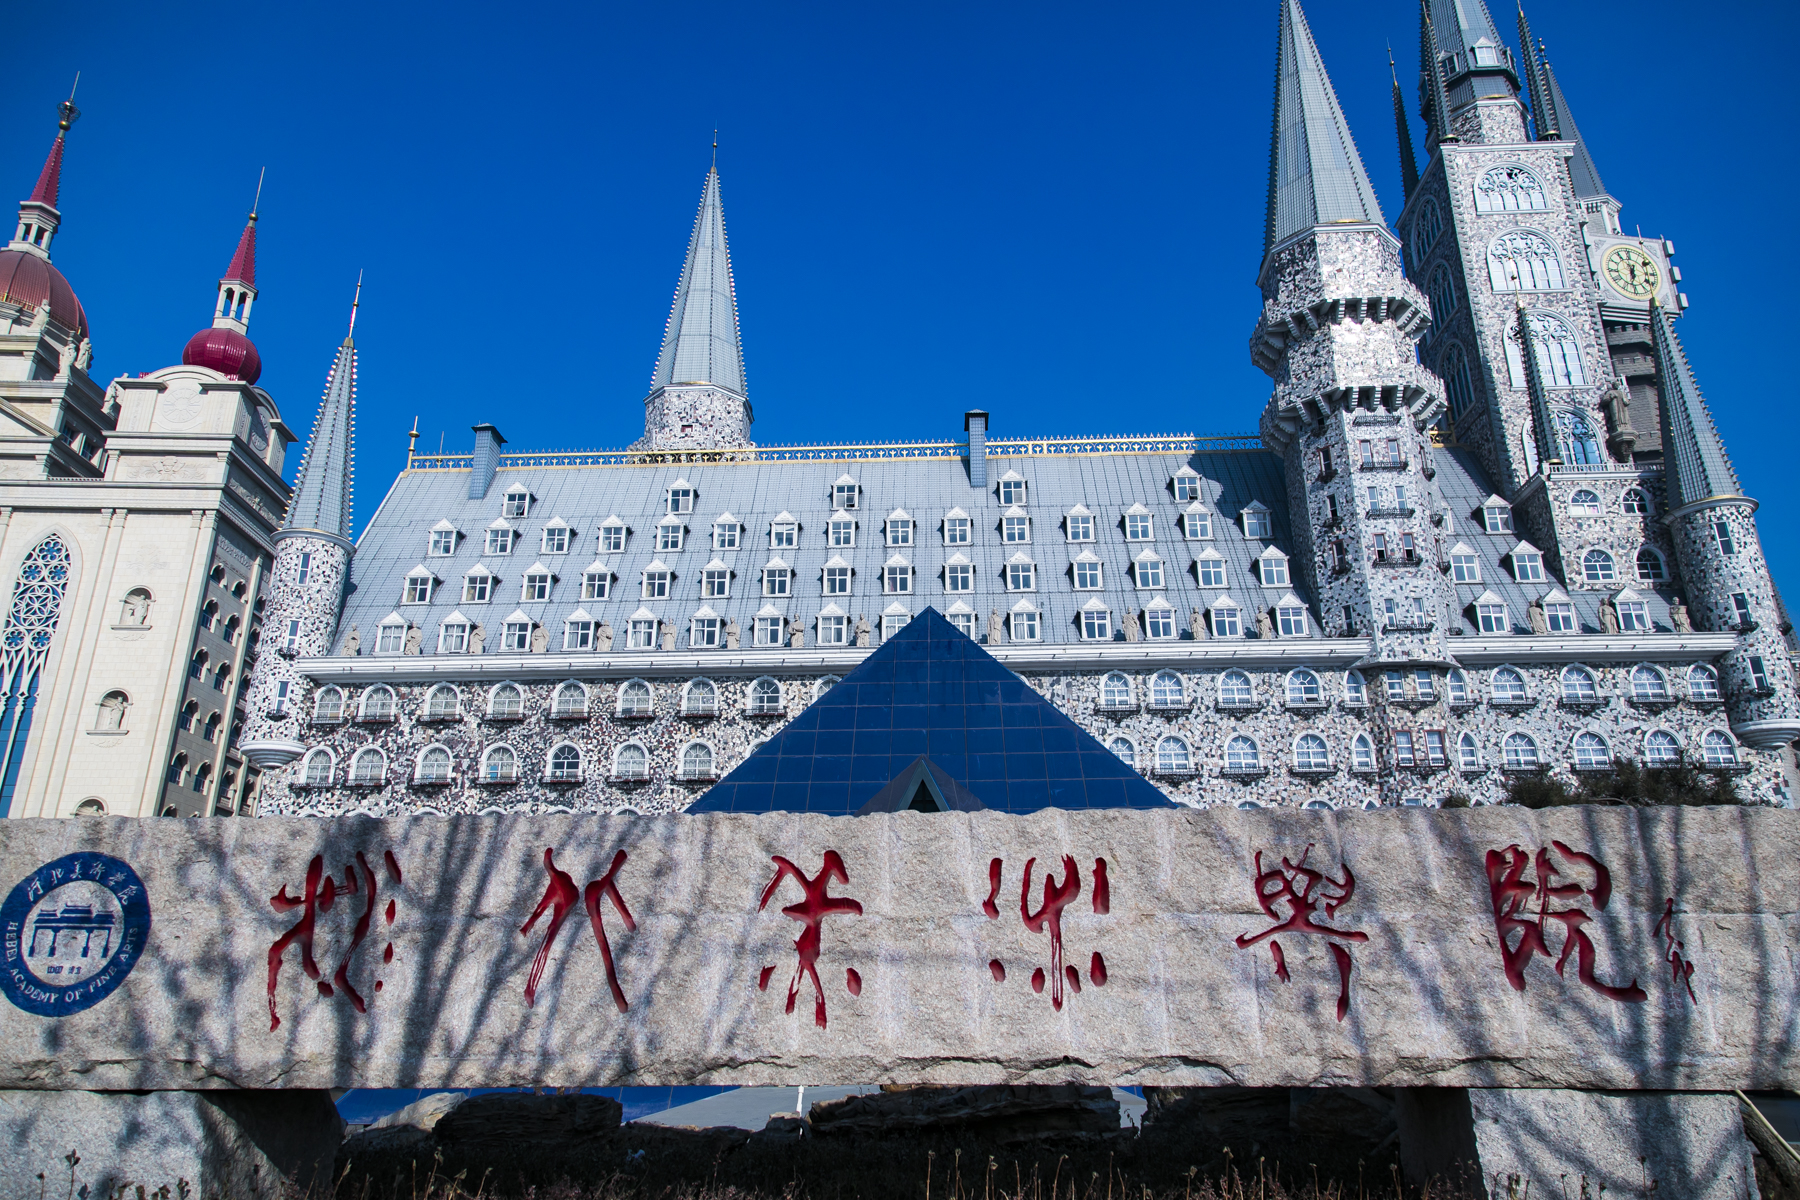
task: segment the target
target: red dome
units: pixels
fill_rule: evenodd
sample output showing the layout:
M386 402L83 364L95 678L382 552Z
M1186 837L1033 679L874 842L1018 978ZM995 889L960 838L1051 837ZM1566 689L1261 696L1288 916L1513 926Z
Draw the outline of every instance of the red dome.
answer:
M86 316L81 304L63 275L45 259L35 254L17 250L0 250L0 300L37 309L48 303L51 316L66 328L74 329L79 337L88 337L89 331Z
M252 342L242 334L227 328L207 328L195 334L186 345L182 357L183 364L208 368L246 383L254 384L259 379L261 368L260 355Z

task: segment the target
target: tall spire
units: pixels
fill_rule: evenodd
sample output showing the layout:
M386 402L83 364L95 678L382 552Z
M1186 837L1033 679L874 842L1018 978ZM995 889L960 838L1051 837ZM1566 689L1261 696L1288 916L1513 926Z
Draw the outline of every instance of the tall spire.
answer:
M1316 226L1347 222L1386 223L1298 0L1282 0L1265 236L1265 253L1294 235Z
M708 383L745 397L746 393L738 318L722 205L719 176L715 165L706 173L700 205L651 386L652 390L669 384Z
M1523 58L1526 88L1536 130L1537 140L1557 140L1559 136L1558 116L1548 94L1538 52L1521 0L1517 14L1518 31Z
M1565 141L1573 143L1574 151L1570 161L1570 172L1575 195L1584 199L1608 195L1598 173L1596 165L1579 131L1547 56L1542 55L1540 46L1540 67L1546 95L1549 101L1557 134Z
M1420 0L1420 22L1421 106L1427 125L1427 151L1439 143L1456 140L1449 122L1449 106L1444 80L1443 58L1428 0Z
M355 316L360 300L360 274L350 320L350 328L336 355L302 461L283 527L284 531L315 531L347 540L351 538L356 377L356 353L353 337Z
M57 207L60 195L60 178L67 133L81 114L74 104L72 88L71 97L58 105L58 131L31 195L20 205L18 229L8 249L28 251L48 261L50 245L60 224L60 213Z
M1662 395L1661 416L1662 439L1667 463L1667 503L1671 510L1714 497L1740 497L1744 495L1711 413L1699 390L1694 374L1665 309L1651 300L1651 333Z
M1398 141L1404 198L1409 201L1420 180L1402 93L1397 77L1397 73L1390 45L1389 50L1390 71L1393 82L1392 96Z

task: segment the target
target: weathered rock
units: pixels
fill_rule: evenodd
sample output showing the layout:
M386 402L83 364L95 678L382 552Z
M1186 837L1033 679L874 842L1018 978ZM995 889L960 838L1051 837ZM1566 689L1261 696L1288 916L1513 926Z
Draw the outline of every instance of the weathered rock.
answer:
M810 1133L809 1123L807 1119L792 1113L772 1113L762 1130L754 1132L749 1139L750 1144L757 1145L777 1144L798 1142Z
M1073 1133L1116 1134L1120 1129L1120 1109L1110 1087L1069 1084L971 1087L915 1087L892 1089L815 1104L811 1111L812 1129L820 1136L888 1136L925 1133L960 1134L1002 1142Z
M19 1091L0 1092L0 1196L19 1197L81 1193L102 1197L116 1194L128 1184L153 1192L166 1184L175 1195L184 1181L201 1200L230 1196L231 1200L277 1200L290 1180L301 1191L330 1178L344 1126L327 1093L316 1090L248 1092L177 1092L122 1093Z
M439 1145L465 1152L504 1150L515 1153L528 1152L534 1145L561 1153L581 1142L604 1136L620 1127L623 1105L611 1097L581 1094L551 1095L517 1092L499 1092L471 1096L455 1106L435 1123L435 1140Z
M353 1158L369 1152L423 1148L433 1145L433 1131L440 1120L469 1097L467 1092L449 1091L428 1095L350 1134L345 1141L344 1152Z

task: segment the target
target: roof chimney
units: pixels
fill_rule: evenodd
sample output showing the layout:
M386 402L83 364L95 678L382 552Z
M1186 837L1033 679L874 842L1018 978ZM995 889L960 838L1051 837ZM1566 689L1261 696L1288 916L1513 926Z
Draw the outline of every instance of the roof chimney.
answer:
M473 460L468 495L469 499L484 499L494 479L497 469L501 446L505 444L505 440L495 425L483 423L472 427L476 436L473 451Z
M965 430L968 436L969 468L970 483L973 488L985 490L987 481L986 462L986 435L989 413L979 410L972 410L965 413Z

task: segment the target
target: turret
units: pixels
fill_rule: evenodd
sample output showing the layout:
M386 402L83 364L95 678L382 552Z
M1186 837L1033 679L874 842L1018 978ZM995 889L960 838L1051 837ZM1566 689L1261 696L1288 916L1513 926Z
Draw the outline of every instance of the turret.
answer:
M184 349L183 364L206 367L247 383L256 383L261 371L260 354L247 336L248 322L257 293L255 281L257 208L260 203L260 180L257 197L226 272L219 282L212 326L195 334Z
M351 539L356 367L354 324L360 296L360 279L347 334L336 354L281 530L275 535L276 551L270 574L270 604L263 621L262 651L249 687L249 708L243 752L264 770L295 760L305 749L298 733L302 720L298 707L305 680L300 661L332 654L355 547Z

